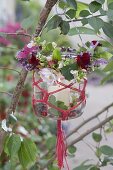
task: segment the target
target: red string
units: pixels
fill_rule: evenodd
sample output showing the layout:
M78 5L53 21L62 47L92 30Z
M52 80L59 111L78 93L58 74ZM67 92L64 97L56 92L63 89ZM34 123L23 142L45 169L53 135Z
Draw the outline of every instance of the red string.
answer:
M36 111L35 110L35 104L39 102L43 103L48 106L55 109L56 110L60 112L61 112L61 114L60 118L63 120L67 120L69 116L71 111L74 110L81 104L85 101L86 101L85 96L85 89L87 82L87 80L84 80L84 84L82 90L81 90L79 86L79 89L72 87L73 85L73 83L71 83L68 85L66 85L62 83L57 81L58 84L62 86L63 86L63 87L57 90L50 92L49 92L46 90L40 87L40 83L44 81L41 79L40 78L37 82L35 79L34 72L33 74L33 88L36 87L41 91L43 95L42 99L36 99L34 95L33 94L32 101L33 107L36 114L37 115ZM80 97L77 99L77 103L76 105L72 107L67 110L64 110L50 103L49 102L48 100L49 96L55 93L57 93L67 88L68 88L69 88L76 92L80 93Z
M61 170L62 167L64 167L64 160L65 158L67 169L69 170L69 168L66 157L67 156L66 151L67 148L65 143L64 140L65 142L65 137L64 133L62 129L61 120L57 120L57 137L56 152L58 166Z
M59 168L61 169L64 165L64 163L63 161L65 160L67 168L67 170L69 170L68 162L67 161L66 156L66 151L67 147L65 142L66 140L65 135L62 129L61 122L61 120L67 120L70 115L71 111L75 109L81 104L86 101L85 94L85 90L87 82L87 80L84 80L84 84L82 89L81 90L80 85L78 89L72 86L75 84L71 83L68 85L66 85L62 83L57 81L57 84L61 85L63 87L59 89L51 92L49 92L41 87L40 88L40 83L44 81L41 79L37 81L35 79L34 72L33 74L33 90L36 86L38 88L41 93L42 91L42 98L40 99L36 99L34 94L33 93L32 99L32 103L34 110L34 111L37 116L37 111L35 109L35 104L40 102L47 106L55 109L60 112L61 112L61 117L60 115L57 121L57 137L56 150L56 154ZM79 98L77 99L77 103L76 105L72 107L67 110L64 110L54 105L48 101L49 96L55 93L57 93L65 89L68 88L80 94ZM42 112L42 116L47 116L47 114L45 113L43 114Z

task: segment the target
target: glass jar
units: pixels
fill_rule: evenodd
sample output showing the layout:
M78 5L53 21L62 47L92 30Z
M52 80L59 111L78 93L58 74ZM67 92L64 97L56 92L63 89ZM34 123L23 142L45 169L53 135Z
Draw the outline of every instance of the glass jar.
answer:
M59 119L64 120L76 118L82 115L84 110L85 104L86 106L85 91L86 83L87 83L85 79L80 83L78 83L74 80L69 81L67 80L60 74L56 76L56 73L51 69L46 69L45 67L45 71L43 68L44 71L40 71L34 74L33 81L34 90L33 99L33 107L36 115L40 117L46 116L47 117L55 119Z

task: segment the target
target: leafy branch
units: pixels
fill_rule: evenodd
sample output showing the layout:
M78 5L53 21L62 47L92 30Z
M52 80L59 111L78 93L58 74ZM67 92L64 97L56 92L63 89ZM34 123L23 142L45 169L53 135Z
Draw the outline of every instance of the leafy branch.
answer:
M25 81L28 73L28 71L23 68L20 74L18 82L13 93L13 95L10 106L8 110L7 114L9 114L13 112L14 113L19 100L19 98L22 92L24 84ZM35 35L34 33L33 37L38 37L42 29L45 24L49 14L52 8L55 4L58 1L56 0L47 0L47 1L44 7L41 12L40 17L38 24L36 28Z

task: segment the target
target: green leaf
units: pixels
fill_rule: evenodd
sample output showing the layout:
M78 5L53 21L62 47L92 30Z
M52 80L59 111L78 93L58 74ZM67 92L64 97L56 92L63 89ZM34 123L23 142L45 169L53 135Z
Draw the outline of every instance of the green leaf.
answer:
M59 26L60 26L61 31L62 32L60 33L65 35L69 32L70 28L69 22L65 21L62 21Z
M108 72L109 71L113 71L113 60L111 61L107 64L107 65L103 70L103 71Z
M56 136L53 136L49 138L46 140L46 147L49 149L55 148L56 140Z
M101 169L95 166L92 167L88 170L99 170Z
M113 156L113 148L111 148L111 147L107 145L104 145L100 147L100 150L104 155Z
M56 97L54 95L50 95L52 96L49 96L49 102L54 105L56 102Z
M76 70L77 68L77 67L76 63L74 63L63 67L61 70L61 72L66 79L69 80L71 80L75 77L69 72L72 70Z
M37 148L34 142L30 139L24 139L21 144L21 146L18 153L19 159L21 164L24 168L28 167L28 166L33 164L36 160L37 156Z
M59 169L56 165L52 164L49 164L48 166L48 170L59 170Z
M51 115L60 116L61 114L62 113L53 108L49 108L51 109L48 109L48 111L50 114ZM55 104L56 106L56 103Z
M109 8L108 12L110 9L113 10L113 2L112 2L108 4L108 10Z
M75 0L66 0L67 4L71 6L69 7L75 8L73 9L77 9L77 4Z
M74 146L72 146L68 147L68 149L69 153L74 154L77 150L78 149Z
M81 165L73 169L74 170L89 170L90 167L92 167L92 165L87 165L81 164Z
M113 72L111 72L105 76L101 81L101 84L103 84L112 79L113 77Z
M109 42L108 41L100 40L99 42L103 45L101 46L107 48L111 49L112 48L112 44Z
M108 5L113 2L113 0L107 0L107 3Z
M83 18L81 21L81 22L83 26L87 24L88 24L88 19L87 18Z
M92 17L88 19L88 23L90 24L92 28L94 28L95 31L98 32L100 28L101 29L103 27L104 23L102 19L96 17Z
M100 7L99 13L100 11L100 14L104 16L105 14L106 16L106 11L101 8Z
M12 135L11 135L7 143L7 146L8 152L11 158L13 158L15 155L15 153L16 155L19 150L21 145L21 140L19 136L15 134L14 134Z
M113 20L113 10L109 9L106 14L107 14L108 18L111 20Z
M89 5L89 10L93 13L97 12L101 7L101 4L95 1L92 1Z
M95 35L96 34L94 30L86 27L73 27L75 28L71 28L68 34L69 35L71 36L80 34L84 34Z
M56 100L56 106L64 110L67 110L68 108L65 104L64 102L58 100L57 102Z
M9 151L7 146L10 136L11 135L7 135L5 138L4 143L4 152L8 155L9 155Z
M60 23L61 23L62 19L60 16L56 15L54 15L47 23L46 28L47 26L47 31L54 29L57 29L55 28L59 27Z
M105 0L94 0L97 2L101 4L104 4Z
M44 54L49 55L52 51L54 49L52 43L48 42L50 43L45 44L47 45L42 49L42 54Z
M112 39L113 41L113 25L109 24L111 23L104 22L104 24L102 28L105 35Z
M101 52L99 55L98 53L98 58L103 58L107 60L111 59L111 58L113 55L113 54L110 53L106 51Z
M76 14L76 10L73 9L69 9L66 13L67 16L70 16L68 17L72 19L75 18Z
M60 0L58 5L60 5L58 6L62 9L68 8L68 4L65 2L63 1L65 0Z
M77 7L76 18L78 18L81 11L84 10L88 9L88 4L81 2L77 2Z
M98 149L97 147L95 154L99 159L102 154L99 147Z
M87 10L82 10L79 15L81 17L86 17L90 15L91 15L89 11Z
M92 132L92 136L95 141L96 142L100 142L102 139L102 135L101 134L93 133Z
M21 26L23 29L27 29L33 26L36 22L36 16L29 16L29 17L24 19L21 24Z
M59 48L55 48L52 55L52 59L55 60L60 61L61 59L61 52Z

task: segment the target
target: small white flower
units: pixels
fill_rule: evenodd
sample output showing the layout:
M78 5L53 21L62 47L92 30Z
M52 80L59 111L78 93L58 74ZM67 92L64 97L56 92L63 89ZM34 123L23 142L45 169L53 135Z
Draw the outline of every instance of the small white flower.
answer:
M52 60L52 56L48 56L47 58L46 56L47 61L51 61Z
M72 70L69 72L75 76L73 77L78 76L78 71L76 70Z
M35 45L34 41L30 41L29 45L28 43L27 46L28 48L32 48L34 45L35 47Z
M59 65L58 68L61 69L62 68L64 64L63 65L63 61L61 61L60 63L59 61Z
M86 73L87 73L86 69L82 69L83 72Z
M56 46L58 45L54 42L52 42L53 49L54 48L58 47Z
M43 80L45 82L49 85L53 85L56 81L57 79L56 75L51 71L53 70L46 68L44 68L39 71L40 76Z
M9 129L6 124L6 119L5 119L3 120L2 121L1 126L4 131L8 132L12 132L12 130L9 126Z

